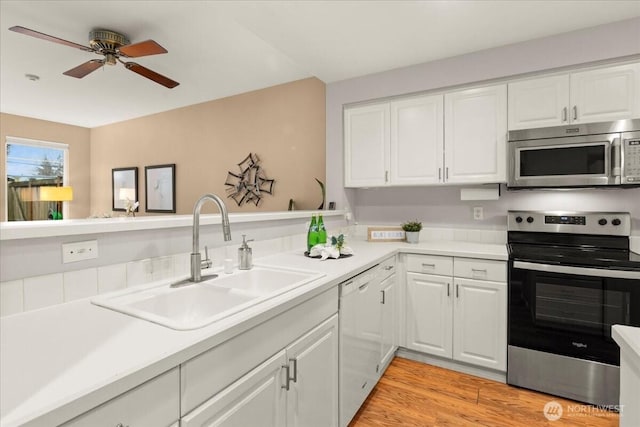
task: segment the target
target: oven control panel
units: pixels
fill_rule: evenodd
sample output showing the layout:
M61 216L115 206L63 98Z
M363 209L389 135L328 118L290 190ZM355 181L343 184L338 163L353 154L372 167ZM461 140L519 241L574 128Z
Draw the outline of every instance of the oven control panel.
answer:
M574 233L620 236L629 236L631 229L631 218L629 213L623 212L561 212L553 211L549 212L537 211L508 211L508 231L547 232Z

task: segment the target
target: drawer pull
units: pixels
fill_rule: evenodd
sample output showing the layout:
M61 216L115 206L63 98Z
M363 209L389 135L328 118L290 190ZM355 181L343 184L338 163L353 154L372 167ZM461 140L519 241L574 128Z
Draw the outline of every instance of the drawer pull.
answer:
M422 263L423 268L424 267L433 268L431 269L435 268L436 265L432 263L431 264L427 263Z
M364 284L360 286L359 285L359 290L362 291L363 291L368 287L369 283L366 283Z
M476 269L472 268L472 273L482 273L486 274L487 272L487 270L485 269Z
M130 427L127 425L125 426L124 424L120 423L119 423L115 426L118 427Z
M386 266L383 268L387 271L391 270L395 267L393 266Z
M451 296L450 295L450 283L447 283L447 297Z
M381 304L385 304L385 290L381 290L382 297Z
M456 298L459 298L459 285L456 284Z

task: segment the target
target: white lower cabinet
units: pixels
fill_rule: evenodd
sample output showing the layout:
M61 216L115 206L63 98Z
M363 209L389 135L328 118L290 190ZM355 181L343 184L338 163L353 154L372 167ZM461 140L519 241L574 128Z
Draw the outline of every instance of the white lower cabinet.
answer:
M439 256L406 255L407 283L406 302L407 306L406 327L406 342L409 349L441 357L501 371L506 371L506 358L507 338L506 334L507 306L506 262L486 260ZM425 274L424 271L434 271L440 274Z
M335 315L274 356L192 411L182 419L182 427L211 427L216 426L235 427L258 426L265 427L296 426L337 426L338 416L338 317Z
M453 359L460 361L501 371L506 370L507 302L507 294L506 283L456 278L454 282L456 291L453 314Z
M97 427L132 426L149 426L166 427L173 426L179 418L179 369L175 368L79 416L68 422L63 424L64 427Z
M214 397L191 412L181 420L181 427L220 426L235 426L239 427L252 426L277 427L285 425L286 391L283 387L282 367L287 363L286 352L283 350L250 372Z

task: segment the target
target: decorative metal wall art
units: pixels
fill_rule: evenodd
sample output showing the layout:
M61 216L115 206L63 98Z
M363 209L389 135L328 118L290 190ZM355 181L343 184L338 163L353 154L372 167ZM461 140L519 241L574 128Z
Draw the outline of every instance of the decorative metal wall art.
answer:
M273 188L276 180L267 178L262 168L259 164L260 160L255 153L249 153L247 157L238 164L240 172L236 173L229 171L225 184L228 198L232 198L240 207L243 203L253 203L258 206L264 194L273 194Z

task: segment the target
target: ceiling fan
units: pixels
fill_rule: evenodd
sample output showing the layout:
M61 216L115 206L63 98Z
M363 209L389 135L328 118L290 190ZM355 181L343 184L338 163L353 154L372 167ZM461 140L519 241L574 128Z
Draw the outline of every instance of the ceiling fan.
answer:
M82 78L105 65L114 65L119 62L132 71L168 88L175 88L179 83L134 62L125 62L120 57L131 58L167 53L166 49L153 40L130 44L129 40L123 35L114 31L101 29L93 30L89 33L89 46L85 46L49 35L20 26L13 26L8 30L86 51L105 56L101 59L92 59L63 73L65 75L78 78Z

